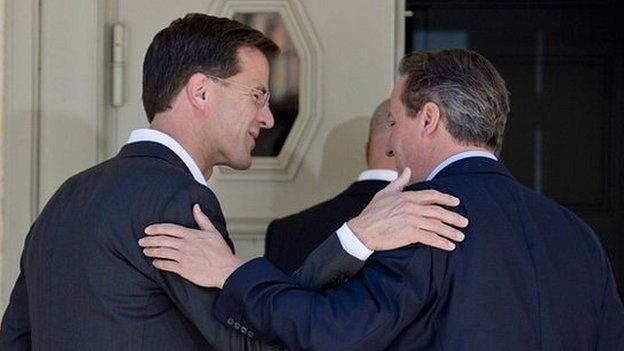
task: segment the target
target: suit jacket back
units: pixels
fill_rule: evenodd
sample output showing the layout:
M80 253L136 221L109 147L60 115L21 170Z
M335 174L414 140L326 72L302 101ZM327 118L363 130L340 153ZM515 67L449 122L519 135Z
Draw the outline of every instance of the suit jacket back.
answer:
M298 213L271 222L267 228L265 247L265 257L285 273L290 274L298 268L309 254L340 227L343 223L356 216L365 208L375 194L386 186L389 182L378 180L357 181L344 191L335 197Z
M465 239L452 253L420 245L373 254L361 272L339 288L320 292L297 289L285 276L261 260L252 261L230 276L218 299L216 313L220 319L232 316L252 326L267 341L281 341L290 349L347 350L561 350L624 350L624 309L617 293L611 268L605 252L596 236L588 226L568 210L519 184L500 163L487 158L475 157L455 162L443 170L431 181L409 186L408 190L434 189L457 196L461 201L458 211L470 220Z

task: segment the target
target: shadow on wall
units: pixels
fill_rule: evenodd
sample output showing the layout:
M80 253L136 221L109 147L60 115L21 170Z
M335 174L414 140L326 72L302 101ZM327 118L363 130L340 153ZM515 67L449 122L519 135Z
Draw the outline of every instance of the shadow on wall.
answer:
M366 168L364 147L366 143L370 118L362 116L351 119L339 125L331 131L327 138L324 146L322 162L317 183L317 189L323 189L323 192L335 195L342 191L350 184L355 181L358 175Z

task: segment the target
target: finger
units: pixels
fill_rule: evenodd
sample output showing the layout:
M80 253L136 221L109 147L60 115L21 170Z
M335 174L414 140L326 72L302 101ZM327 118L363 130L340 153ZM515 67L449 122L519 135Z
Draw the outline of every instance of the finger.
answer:
M407 166L402 172L399 177L398 177L378 193L386 194L384 193L401 192L407 185L411 177L411 169Z
M426 218L419 218L417 226L420 228L439 236L456 241L460 242L464 240L465 236L463 233L456 229L437 220Z
M460 201L458 198L451 195L445 194L433 189L427 189L429 190L411 191L404 192L401 196L422 205L428 205L435 204L443 206L455 207L459 205Z
M145 233L148 235L166 235L174 237L183 238L190 235L196 231L195 229L189 228L174 224L170 223L162 223L160 224L154 224L149 226L145 228Z
M200 204L195 204L193 207L193 216L200 229L206 231L216 231L216 229L213 225L208 217L204 214L199 205Z
M180 253L178 250L173 249L169 248L164 248L161 247L157 248L145 248L143 251L144 255L152 258L163 259L178 261Z
M180 274L180 265L178 262L169 260L163 260L157 259L152 262L153 266L160 270L172 272L178 274Z
M460 228L465 228L468 224L468 220L464 217L459 214L439 206L429 205L431 206L422 206L419 210L422 215L429 218L435 219L454 226Z
M142 238L138 241L139 245L144 248L151 247L167 247L175 249L179 249L183 241L179 238L175 238L170 236L162 235L157 235L155 236L149 236Z
M456 247L456 245L450 241L443 238L435 234L436 233L429 232L425 230L420 231L421 234L419 240L418 240L421 244L441 249L447 251L453 251Z

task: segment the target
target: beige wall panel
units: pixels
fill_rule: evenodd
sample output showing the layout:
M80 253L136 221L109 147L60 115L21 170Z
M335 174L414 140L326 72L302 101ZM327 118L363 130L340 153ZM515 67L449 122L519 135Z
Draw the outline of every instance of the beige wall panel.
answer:
M48 199L69 176L94 164L97 159L97 127L101 100L98 96L101 92L98 73L101 61L99 47L102 41L99 37L98 1L64 0L47 0L42 2L41 13L41 31L40 122L40 161L39 165L40 193L39 209L43 208Z

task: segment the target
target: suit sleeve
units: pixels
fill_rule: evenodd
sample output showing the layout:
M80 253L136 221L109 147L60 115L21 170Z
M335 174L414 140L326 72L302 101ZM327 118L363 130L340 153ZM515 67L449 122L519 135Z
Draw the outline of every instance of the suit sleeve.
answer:
M24 264L25 254L22 253L20 268L20 273L11 294L10 301L5 312L0 328L0 350L6 351L31 350L31 329L29 317L29 306L26 281L24 275ZM24 251L26 251L26 245Z
M226 327L214 317L213 306L219 290L199 287L175 274L155 269L151 263L151 259L142 255L141 249L135 241L132 245L133 252L129 254L139 269L157 283L171 299L176 306L198 329L211 346L216 350L274 350L278 348L262 344L245 325L240 325L235 329ZM233 248L225 227L225 223L218 203L215 196L205 187L198 185L194 185L177 192L168 202L161 214L152 223L165 222L176 223L188 227L198 228L192 216L192 207L195 203L199 203L202 209L225 238L229 245ZM143 224L139 224L135 231L135 240L143 236Z
M418 314L429 306L435 293L430 280L433 256L432 249L416 246L410 248L374 254L369 260L363 270L350 281L339 288L320 291L308 291L299 287L263 258L252 260L242 266L228 278L217 301L216 314L220 320L244 324L252 328L258 337L270 343L281 343L286 349L299 350L371 350L384 349Z
M351 255L344 250L340 242L336 233L330 236L308 256L301 267L293 273L292 278L298 286L308 289L317 289L337 286L345 282L359 272L364 266L365 262Z

